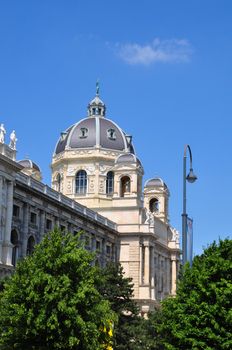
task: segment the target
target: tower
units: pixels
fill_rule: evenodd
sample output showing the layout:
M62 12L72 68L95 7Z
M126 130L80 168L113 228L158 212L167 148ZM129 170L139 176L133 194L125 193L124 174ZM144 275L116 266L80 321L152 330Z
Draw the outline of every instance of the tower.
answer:
M71 126L62 132L56 145L52 160L52 187L72 199L103 215L116 223L120 242L119 259L124 269L126 276L132 277L134 285L134 297L141 306L141 312L145 313L154 308L157 303L169 294L174 294L179 260L178 232L170 227L168 213L169 190L161 178L154 178L147 181L143 192L142 183L144 172L142 164L136 154L131 135L122 130L115 122L106 117L106 105L99 97L99 87L97 87L96 96L89 102L87 110L87 116Z

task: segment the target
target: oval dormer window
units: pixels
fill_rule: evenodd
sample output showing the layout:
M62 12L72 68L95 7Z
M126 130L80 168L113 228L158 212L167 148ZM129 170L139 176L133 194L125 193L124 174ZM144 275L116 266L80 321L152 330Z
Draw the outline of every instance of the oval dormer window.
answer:
M88 129L84 127L82 128L80 128L80 138L87 138L88 134Z
M111 140L115 140L116 138L116 133L115 129L110 128L110 129L107 130L107 137Z

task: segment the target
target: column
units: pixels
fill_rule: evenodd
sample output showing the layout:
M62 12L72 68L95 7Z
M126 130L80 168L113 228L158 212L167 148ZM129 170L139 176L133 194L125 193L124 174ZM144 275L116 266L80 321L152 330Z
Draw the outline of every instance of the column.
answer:
M176 276L177 278L176 273L177 273L176 268L176 256L172 255L174 256L171 256L172 270L172 279L171 294L174 295L176 294Z
M152 245L150 253L151 255L151 299L154 300L155 300L155 278L154 273L155 275L154 262L154 248Z
M106 241L104 237L102 240L102 262L104 268L106 264Z
M3 234L2 215L2 208L3 202L2 204L3 192L2 188L3 184L3 178L4 177L0 176L0 265L2 262L2 246Z
M24 203L23 208L23 233L22 238L23 236L22 243L22 257L25 257L27 253L28 234L29 216L29 207L28 203Z
M55 227L59 228L60 226L60 222L59 217L55 217Z
M170 294L171 290L170 292L170 260L169 258L165 259L167 260L167 269L166 273L167 279L167 290L166 288L167 294Z
M5 234L3 238L2 251L2 259L4 264L8 265L12 265L12 254L11 233L12 222L13 206L13 181L7 181L6 184L7 185L6 192L7 197L6 198L6 204L7 206L6 215Z
M147 244L145 247L145 252L144 256L145 254L144 261L144 284L149 284L150 270L150 254L149 247Z
M42 210L40 210L40 233L42 238L44 234L45 232L45 212Z
M144 271L144 266L143 251L143 246L141 243L140 248L140 285L142 285L144 281L144 275L143 277Z
M3 239L7 242L10 242L11 234L12 219L13 211L13 181L7 181L7 207L6 220L6 224L5 239Z

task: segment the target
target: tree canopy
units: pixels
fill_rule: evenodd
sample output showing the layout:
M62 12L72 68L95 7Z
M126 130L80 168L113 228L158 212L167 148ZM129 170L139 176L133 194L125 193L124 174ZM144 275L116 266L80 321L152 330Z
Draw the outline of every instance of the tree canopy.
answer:
M232 277L232 240L227 239L216 244L215 242L205 250L203 254L194 258L192 269L187 263L184 269L183 274L179 281L176 298L167 298L162 304L162 309L159 314L159 318L153 319L153 330L156 334L160 344L159 349L175 350L188 349L198 350L202 349L207 350L228 350L232 348Z
M145 320L139 316L139 308L134 299L133 298L133 287L132 278L125 277L122 266L118 263L110 263L101 271L103 278L99 290L105 299L109 301L112 309L118 315L118 321L114 328L113 339L113 350L143 350L148 348L148 344L150 344L151 340L148 336L149 334L146 330L147 325Z
M0 349L31 349L72 349L95 350L107 348L109 333L101 331L108 327L110 322L115 320L115 314L111 311L108 300L104 300L96 287L99 283L100 276L98 268L93 266L93 255L82 247L79 238L69 234L63 235L58 229L45 236L41 243L37 245L33 254L20 261L13 276L6 282L4 290L0 293Z
M103 297L110 302L111 308L118 316L118 324L114 327L113 344L113 349L118 350L130 349L129 345L133 334L132 328L134 323L137 318L138 312L138 308L134 300L132 299L133 295L133 286L131 278L125 278L124 275L122 265L114 263L109 263L102 271L102 276L103 278L99 287L99 290Z

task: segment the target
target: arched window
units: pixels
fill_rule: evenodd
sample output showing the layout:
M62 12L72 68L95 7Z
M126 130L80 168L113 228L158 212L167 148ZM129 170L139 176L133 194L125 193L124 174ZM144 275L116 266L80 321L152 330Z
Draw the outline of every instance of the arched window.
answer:
M59 172L56 177L57 185L57 191L60 192L61 190L61 176Z
M111 171L110 170L107 174L106 181L106 194L110 195L113 194L114 190L114 173Z
M121 178L121 197L124 197L125 193L128 192L126 193L130 192L130 178L127 176L125 176Z
M76 193L79 194L86 194L87 190L87 175L86 171L82 170L81 170L77 172L76 177L76 184L75 189L76 187Z
M27 255L31 255L34 250L35 242L35 240L33 236L30 236L28 240L27 247Z
M152 198L149 203L149 206L150 212L157 213L159 212L159 202L157 198Z
M16 264L18 257L18 248L19 244L18 239L18 235L16 230L13 230L11 233L11 242L13 246L12 249L12 265L15 266L16 266Z

